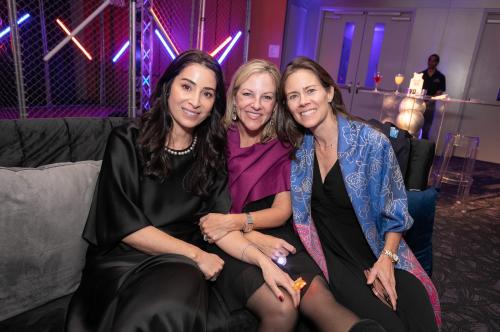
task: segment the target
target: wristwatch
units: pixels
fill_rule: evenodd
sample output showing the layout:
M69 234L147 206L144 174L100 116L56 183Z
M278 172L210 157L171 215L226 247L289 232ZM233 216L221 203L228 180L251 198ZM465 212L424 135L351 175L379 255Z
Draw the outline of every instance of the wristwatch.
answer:
M244 234L245 233L249 232L253 230L254 223L253 222L253 218L250 213L245 213L246 217L246 221L245 225L243 229Z
M397 264L399 260L399 259L398 255L392 252L388 249L384 249L382 253L383 254L391 258L391 261L395 264Z

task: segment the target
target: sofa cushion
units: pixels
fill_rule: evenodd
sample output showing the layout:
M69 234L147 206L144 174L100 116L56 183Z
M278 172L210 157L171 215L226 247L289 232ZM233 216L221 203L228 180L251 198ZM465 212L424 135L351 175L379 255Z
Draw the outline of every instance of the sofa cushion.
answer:
M430 277L432 274L433 259L432 248L432 239L436 202L438 194L436 190L432 187L431 187L423 191L407 191L409 213L414 218L414 225L405 233L405 240L426 272Z
M72 161L70 158L69 135L64 119L34 119L30 121L16 121L17 127L23 148L24 156L22 167L35 167L48 164Z
M102 159L109 133L115 127L133 120L126 118L60 118L56 119L35 119L9 120L0 120L0 166L7 167L36 167L53 163L82 161L87 160L98 160Z
M16 127L16 121L0 121L0 165L7 167L20 166L24 158L23 153L20 136Z
M406 179L405 183L407 190L425 190L428 185L428 180L429 174L433 161L435 153L435 143L424 139L411 139L411 149L407 172L405 178Z
M68 129L69 137L69 144L71 155L71 161L91 160L102 159L105 148L107 142L107 138L114 127L130 121L130 119L124 118L112 118L104 120L73 118L66 118L65 121Z
M0 244L0 298L2 305L0 309L0 321L70 293L74 291L78 285L86 248L86 243L81 236L88 213L100 167L100 161L85 161L76 163L65 163L53 164L36 168L0 168Z

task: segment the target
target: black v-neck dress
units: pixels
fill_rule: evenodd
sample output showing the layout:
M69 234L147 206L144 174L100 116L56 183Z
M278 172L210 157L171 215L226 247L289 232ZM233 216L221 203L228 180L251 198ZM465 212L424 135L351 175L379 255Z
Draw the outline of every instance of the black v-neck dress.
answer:
M388 331L437 331L433 310L424 287L419 280L407 271L395 269L396 289L398 297L397 310L393 311L374 296L366 282L363 270L372 267L376 259L362 231L346 189L338 160L328 172L323 183L322 181L318 162L315 155L311 205L312 215L322 246L325 256L329 273L329 286L337 300L361 318L368 318L377 321Z

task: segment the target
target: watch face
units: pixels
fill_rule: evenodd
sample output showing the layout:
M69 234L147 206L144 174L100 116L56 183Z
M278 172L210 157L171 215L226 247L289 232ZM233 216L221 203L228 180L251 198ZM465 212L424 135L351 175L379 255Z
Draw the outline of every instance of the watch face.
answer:
M396 264L399 260L399 259L398 255L394 254L393 255L393 259L395 263L396 261Z

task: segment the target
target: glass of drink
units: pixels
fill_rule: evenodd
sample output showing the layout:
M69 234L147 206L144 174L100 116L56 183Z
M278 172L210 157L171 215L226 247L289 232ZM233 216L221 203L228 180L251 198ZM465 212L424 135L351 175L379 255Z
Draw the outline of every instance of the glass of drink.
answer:
M401 84L402 84L404 80L404 76L402 74L398 73L394 78L394 80L397 86L397 88L395 92L397 95L399 92L399 88Z
M375 87L374 91L378 92L378 86L382 79L382 74L381 76L380 72L376 72L373 78L375 83Z

